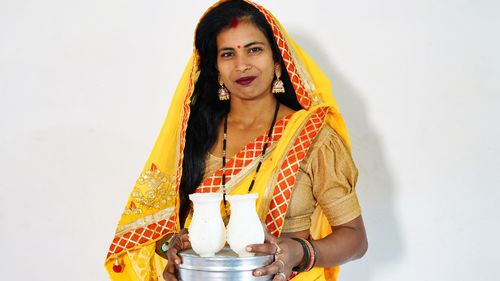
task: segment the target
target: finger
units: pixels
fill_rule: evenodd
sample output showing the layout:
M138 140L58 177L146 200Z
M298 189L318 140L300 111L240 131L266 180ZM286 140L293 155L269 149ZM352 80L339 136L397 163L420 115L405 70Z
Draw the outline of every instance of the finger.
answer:
M179 234L178 237L179 240L182 241L189 241L189 234L187 233L182 233L184 234Z
M266 226L262 223L263 231L264 229L265 238L265 242L274 243L276 242L277 238L274 236L268 231Z
M191 244L189 239L189 235L187 233L185 234L180 235L178 239L181 243L180 244L181 250L189 249L191 248Z
M186 233L182 234L179 234L171 240L171 243L170 248L167 254L167 255L170 254L169 259L170 260L174 261L175 264L179 264L182 263L182 258L177 254L180 252L186 249L190 249L191 245L187 231L183 231Z
M172 263L168 263L163 273L163 278L168 281L177 281L176 272L176 268L174 264Z
M268 254L274 254L276 251L276 246L273 244L269 243L265 243L263 244L252 244L247 246L246 250L250 252Z
M284 281L288 280L288 279L285 273L281 272L277 274L276 274L273 279L273 281Z
M279 272L284 272L285 270L285 265L284 261L280 259L276 259L275 262L277 264L279 269L278 268Z
M167 255L168 260L172 265L177 264L181 264L181 259L178 254L179 249L177 248L180 246L174 245L178 243L176 243L168 250Z
M189 240L185 241L183 241L181 246L182 250L192 249L190 248L192 248L191 244Z
M253 273L256 276L272 275L276 274L281 271L280 270L281 264L276 262L274 262L269 265L261 268L259 268L254 270Z

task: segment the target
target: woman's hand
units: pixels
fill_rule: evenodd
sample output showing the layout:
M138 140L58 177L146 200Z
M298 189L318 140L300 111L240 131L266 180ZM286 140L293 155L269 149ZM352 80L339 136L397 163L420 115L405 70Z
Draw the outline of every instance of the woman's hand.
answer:
M176 234L170 241L169 248L167 252L168 263L163 273L164 279L168 281L178 281L177 274L178 276L177 266L182 263L182 258L177 254L181 251L191 248L191 244L189 240L188 231L187 229L182 229L180 233Z
M275 256L274 262L264 267L253 270L253 276L275 275L273 281L287 281L292 273L292 267L299 265L302 261L304 254L303 249L300 243L290 238L277 238L273 236L265 230L265 244L255 244L247 246L247 250L256 253L271 254Z

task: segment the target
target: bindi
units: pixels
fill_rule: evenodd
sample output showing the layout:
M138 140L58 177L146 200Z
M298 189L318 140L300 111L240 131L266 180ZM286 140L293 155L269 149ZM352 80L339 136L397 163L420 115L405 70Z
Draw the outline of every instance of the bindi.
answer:
M237 45L238 50L240 48L242 47L239 45Z

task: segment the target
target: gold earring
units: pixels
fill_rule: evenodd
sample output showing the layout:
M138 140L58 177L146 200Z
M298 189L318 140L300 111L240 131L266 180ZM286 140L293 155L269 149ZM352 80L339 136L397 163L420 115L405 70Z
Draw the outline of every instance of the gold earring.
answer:
M223 101L230 100L230 94L228 90L224 85L222 81L219 76L219 78L218 80L220 87L218 91L218 97L220 101Z
M283 81L281 80L280 79L281 74L278 70L279 65L278 67L277 65L275 73L277 78L276 79L273 83L272 89L272 93L275 94L280 94L285 93L285 90Z

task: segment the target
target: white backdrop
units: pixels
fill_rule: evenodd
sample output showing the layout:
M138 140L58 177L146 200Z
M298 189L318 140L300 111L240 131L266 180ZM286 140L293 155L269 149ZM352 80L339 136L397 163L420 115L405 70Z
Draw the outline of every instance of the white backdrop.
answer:
M398 1L394 0L366 1L281 1L261 0L262 4L275 14L295 40L313 57L332 80L335 93L352 135L353 153L360 170L358 189L370 243L369 251L363 259L344 266L340 280L394 281L399 280L499 280L497 271L500 228L498 221L500 136L498 108L500 104L500 35L499 1L484 0ZM193 32L198 19L212 1L173 1L90 0L0 1L0 275L2 280L108 280L102 264L127 196L148 155L166 114L170 98L191 51Z

